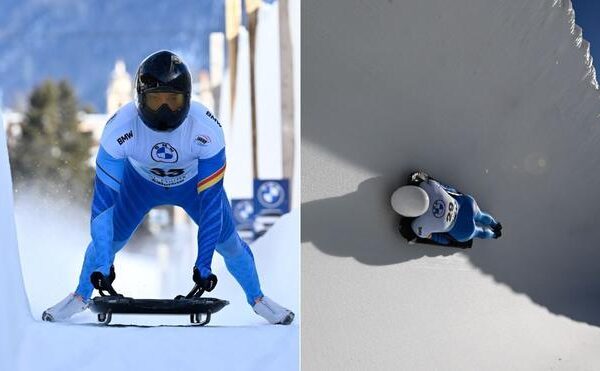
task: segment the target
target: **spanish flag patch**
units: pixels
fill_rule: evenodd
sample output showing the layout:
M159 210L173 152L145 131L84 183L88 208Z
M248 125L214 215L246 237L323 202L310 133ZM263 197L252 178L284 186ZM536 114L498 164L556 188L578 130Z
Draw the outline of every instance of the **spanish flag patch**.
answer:
M205 190L209 188L218 182L223 179L226 166L227 165L223 165L221 168L216 171L216 172L197 183L197 192L200 193Z

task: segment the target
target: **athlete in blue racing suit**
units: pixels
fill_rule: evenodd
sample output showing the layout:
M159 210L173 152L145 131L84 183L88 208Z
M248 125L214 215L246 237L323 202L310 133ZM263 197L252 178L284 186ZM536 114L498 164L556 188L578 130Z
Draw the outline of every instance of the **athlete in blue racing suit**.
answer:
M418 242L425 243L429 240L440 245L450 245L463 248L470 247L474 238L487 239L498 239L502 234L502 225L495 220L490 214L481 211L473 196L463 194L451 187L440 183L422 172L415 172L409 178L409 185L399 188L392 197L393 208L402 215L408 213L402 220L400 226L400 232L410 242Z
M243 288L248 302L258 314L274 324L288 324L292 322L294 314L262 294L252 253L247 244L238 236L233 223L231 207L223 186L226 164L224 140L221 125L211 112L199 103L190 101L191 79L188 69L176 55L168 51L160 51L151 55L142 62L136 76L137 101L123 106L107 123L102 136L96 162L96 172L91 221L92 240L87 249L76 292L43 313L45 320L63 321L84 308L94 289L89 276L98 271L108 278L117 252L122 249L149 210L160 205L176 205L182 207L198 225L198 253L195 265L205 289L210 292L216 283L216 278L210 269L214 251L222 255L229 271Z

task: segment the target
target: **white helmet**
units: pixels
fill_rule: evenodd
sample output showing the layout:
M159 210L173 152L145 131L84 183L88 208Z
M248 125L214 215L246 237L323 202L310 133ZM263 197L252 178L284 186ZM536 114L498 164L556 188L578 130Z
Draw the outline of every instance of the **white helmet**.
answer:
M399 214L406 217L417 217L423 215L428 210L429 204L429 198L426 192L420 187L411 185L407 185L399 188L391 195L391 202L392 208Z

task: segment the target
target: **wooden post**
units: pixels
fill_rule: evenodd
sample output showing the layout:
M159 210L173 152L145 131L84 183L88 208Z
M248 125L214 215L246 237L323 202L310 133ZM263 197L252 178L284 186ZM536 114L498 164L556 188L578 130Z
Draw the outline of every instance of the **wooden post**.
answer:
M248 16L249 47L250 69L250 89L251 111L252 140L253 158L253 174L254 178L258 178L258 161L257 138L257 131L256 98L255 69L256 36L258 17L258 12L261 0L246 0L246 9Z
M294 135L294 108L293 63L290 26L288 9L289 5L288 0L279 0L279 21L280 43L281 92L282 143L283 177L289 179L292 185L293 183L294 155L294 148L295 144ZM293 197L290 188L290 199Z
M229 55L230 90L230 117L233 117L233 110L235 105L236 89L237 66L237 62L239 31L241 20L241 5L240 0L226 0L225 4L226 32L226 36L228 45Z
M215 32L210 34L209 50L210 60L210 88L213 95L215 104L214 108L214 112L218 117L221 116L220 95L221 86L223 78L224 60L224 34Z

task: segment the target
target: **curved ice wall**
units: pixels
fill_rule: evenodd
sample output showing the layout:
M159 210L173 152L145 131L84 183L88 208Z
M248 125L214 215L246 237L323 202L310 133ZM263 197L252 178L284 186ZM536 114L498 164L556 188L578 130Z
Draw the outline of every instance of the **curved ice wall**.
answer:
M397 219L389 207L388 198L410 170L420 168L476 197L482 207L496 215L505 225L505 236L499 241L477 241L474 249L464 252L475 267L516 292L524 294L553 313L600 326L600 174L600 101L588 43L583 40L569 1L540 0L536 1L484 0L368 1L353 0L344 2L319 2L317 13L306 3L303 40L303 192L302 239L328 255L351 257L367 265L391 265L427 256L456 255L456 249L406 246L395 229ZM374 176L353 186L354 191L339 197L328 197L329 191L352 181L319 170L326 158L336 158ZM309 277L320 262L304 260L303 277Z
M23 335L25 325L31 318L28 301L25 293L21 271L14 218L12 185L5 132L2 115L0 111L0 365L3 370L16 370L15 364L19 337Z

